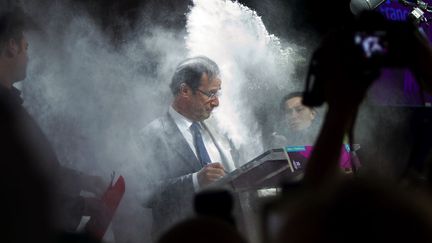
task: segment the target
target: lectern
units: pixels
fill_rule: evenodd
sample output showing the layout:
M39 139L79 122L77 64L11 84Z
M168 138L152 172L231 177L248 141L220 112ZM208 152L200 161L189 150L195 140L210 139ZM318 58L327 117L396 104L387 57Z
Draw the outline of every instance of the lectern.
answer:
M263 189L277 188L284 182L291 180L295 181L299 179L307 158L301 159L293 159L291 154L287 153L286 148L270 149L228 174L218 181L213 184L214 187L225 188L233 192L237 202L235 210L235 216L239 227L242 232L249 237L249 242L253 243L260 239L259 233L256 229L258 228L258 218L260 199L258 196L258 190Z
M302 171L307 158L305 157L302 159L283 148L273 149L267 151L238 168L213 184L215 187L224 187L236 192L241 192L269 188L273 188L279 186L282 181L295 180Z
M278 188L284 183L295 182L301 179L305 165L313 150L313 146L286 146L288 147L269 150L241 166L213 184L213 186L226 188L233 192L237 200L236 217L242 232L249 236L249 241L253 243L261 238L257 231L258 225L257 221L258 217L260 201L263 199L259 197L258 191L262 189ZM341 149L340 164L340 168L346 171L352 167L352 154L348 145L344 145Z

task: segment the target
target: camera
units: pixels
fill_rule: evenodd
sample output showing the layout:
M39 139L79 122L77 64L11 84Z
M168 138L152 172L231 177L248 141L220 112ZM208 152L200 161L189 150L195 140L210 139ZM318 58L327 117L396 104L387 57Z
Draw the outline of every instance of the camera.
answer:
M377 31L373 33L359 32L354 33L354 44L362 49L363 58L367 59L378 58L383 59L389 56L389 44L387 34L385 31Z
M373 11L364 11L356 20L339 31L331 34L324 40L320 47L314 53L311 60L306 81L306 86L303 96L303 104L307 106L314 107L320 106L326 101L325 98L324 90L335 74L330 71L335 69L331 66L335 64L340 65L340 71L351 80L355 82L361 82L372 81L378 77L381 69L386 67L397 68L409 68L410 62L413 57L413 52L409 50L414 44L415 32L419 30L410 22L392 22L384 18L380 13Z

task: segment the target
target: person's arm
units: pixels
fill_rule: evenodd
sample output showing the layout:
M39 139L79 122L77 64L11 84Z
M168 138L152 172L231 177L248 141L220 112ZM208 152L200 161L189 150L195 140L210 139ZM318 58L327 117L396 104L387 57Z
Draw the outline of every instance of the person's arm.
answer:
M346 51L338 45L340 40L337 35L324 41L320 48L322 54L320 62L322 66L321 81L325 82L324 89L326 99L329 109L314 148L314 150L306 167L305 178L305 183L316 184L337 177L339 171L338 166L340 151L344 136L348 132L356 117L358 109L370 85L378 76L381 67L376 66L368 71L374 71L369 73L343 60L350 60ZM432 93L432 49L428 41L417 31L413 31L408 33L409 44L406 51L410 61L409 68L413 71L417 78L417 82L430 93Z
M328 106L328 110L323 123L310 158L305 170L304 180L306 184L316 186L331 180L336 179L341 175L339 167L339 158L344 137L352 127L356 117L358 109L365 96L368 89L379 73L379 69L364 69L360 66L352 65L354 61L350 59L348 51L338 45L339 41L338 36L332 36L324 41L319 50L319 63L320 67L319 80L322 84L325 100Z
M415 32L411 51L412 51L408 61L410 61L412 71L416 77L416 80L422 88L430 94L432 94L432 49L430 44L428 40L418 32Z
M67 167L60 164L57 169L57 173L59 184L62 191L77 195L79 195L80 191L85 191L93 193L97 196L101 196L108 187L108 182L105 182L101 177L97 176L90 175Z
M330 108L326 115L324 122L317 139L312 154L306 167L304 181L309 184L318 184L325 181L329 178L335 179L341 175L342 175L339 165L340 152L344 137L349 128L351 123L355 116L357 107L348 112L337 108Z

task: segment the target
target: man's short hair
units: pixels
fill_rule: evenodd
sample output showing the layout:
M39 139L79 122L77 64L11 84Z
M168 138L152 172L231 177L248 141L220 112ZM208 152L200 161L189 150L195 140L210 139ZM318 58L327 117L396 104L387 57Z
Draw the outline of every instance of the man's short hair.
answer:
M34 22L30 18L29 16L25 14L21 8L17 7L6 11L0 11L0 51L3 51L6 43L11 39L18 41L22 39L24 31L37 28Z
M303 93L298 91L294 92L292 92L288 94L283 97L280 104L280 108L282 111L286 111L286 104L285 106L286 101L295 97L299 97L301 98L303 97Z
M219 76L220 71L218 65L214 61L207 57L203 56L198 56L196 57L189 58L181 62L177 67L171 81L170 87L173 94L177 95L180 91L181 86L183 83L189 86L194 93L200 85L202 76L204 73L208 75L209 81Z

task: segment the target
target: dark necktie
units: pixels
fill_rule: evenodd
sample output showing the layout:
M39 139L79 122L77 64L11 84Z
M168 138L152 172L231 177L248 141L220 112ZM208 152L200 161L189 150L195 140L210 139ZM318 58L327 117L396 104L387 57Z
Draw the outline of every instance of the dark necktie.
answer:
M193 138L196 151L200 162L203 167L208 164L211 163L211 160L207 151L204 144L202 136L200 130L200 126L197 122L193 122L190 128L193 134Z

